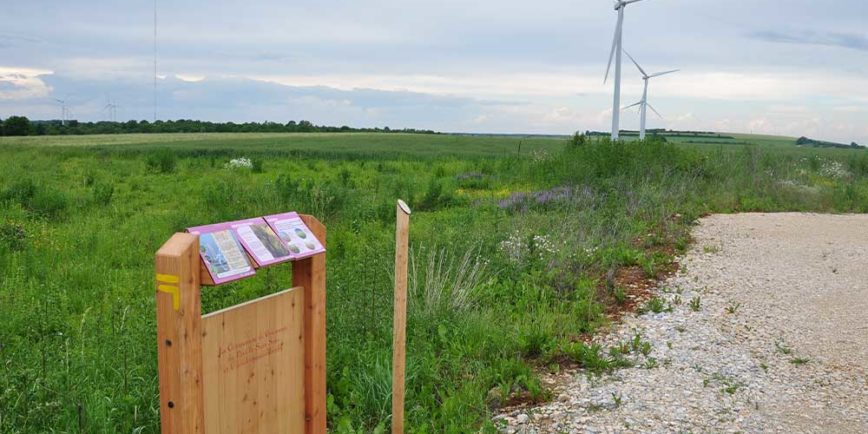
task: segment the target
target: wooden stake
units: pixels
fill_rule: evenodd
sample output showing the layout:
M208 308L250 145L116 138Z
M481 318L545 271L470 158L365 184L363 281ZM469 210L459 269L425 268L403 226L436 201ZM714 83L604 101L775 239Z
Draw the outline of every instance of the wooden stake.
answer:
M392 415L392 434L402 434L404 430L405 367L406 351L406 315L407 293L408 253L409 229L409 218L411 211L405 202L399 199L396 208L396 216L397 220L396 229L395 275L394 298L393 349Z

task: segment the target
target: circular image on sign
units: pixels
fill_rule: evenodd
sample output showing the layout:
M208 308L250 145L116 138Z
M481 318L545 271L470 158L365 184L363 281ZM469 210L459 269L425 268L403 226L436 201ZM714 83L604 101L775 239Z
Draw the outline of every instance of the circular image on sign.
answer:
M301 251L299 247L294 244L289 244L289 248L292 252L297 254Z
M305 244L305 246L309 248L310 250L314 250L315 248L315 246L313 242L311 241L306 241Z
M303 239L307 238L307 234L302 230L299 228L295 228L295 232L296 234L299 238Z

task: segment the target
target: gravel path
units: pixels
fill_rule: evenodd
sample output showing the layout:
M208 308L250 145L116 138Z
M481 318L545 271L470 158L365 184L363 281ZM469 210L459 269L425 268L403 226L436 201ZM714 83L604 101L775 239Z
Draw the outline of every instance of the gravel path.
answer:
M639 336L640 341L652 344L649 354L631 350L629 357L636 366L595 377L579 372L548 379L556 383L555 401L538 408L511 411L495 418L506 433L705 432L868 433L868 215L784 214L716 215L702 219L694 231L695 245L682 261L681 271L662 285L656 295L667 302L672 311L628 316L597 340L606 349Z

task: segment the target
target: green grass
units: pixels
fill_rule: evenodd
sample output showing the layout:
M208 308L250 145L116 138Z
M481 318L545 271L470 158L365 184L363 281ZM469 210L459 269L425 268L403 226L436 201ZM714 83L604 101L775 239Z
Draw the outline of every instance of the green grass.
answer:
M394 202L400 196L413 207L411 282L408 331L407 426L414 432L491 432L491 406L514 397L537 401L547 396L535 371L563 355L592 370L608 370L628 362L574 342L605 324L604 310L625 298L607 285L606 273L621 266L639 266L652 275L668 257L663 252L686 247L691 223L706 212L769 211L868 212L868 158L864 152L751 146L589 142L575 147L553 138L384 134L191 134L0 138L0 432L158 432L153 253L172 233L190 226L293 210L317 215L328 227L328 365L329 421L332 432L373 431L389 422ZM282 289L290 282L288 267L270 267L251 280L203 290L203 309L209 312ZM253 159L258 170L226 169L227 160L243 156ZM471 284L459 275L475 267L480 271ZM428 267L432 257L453 267ZM651 352L640 340L635 351Z

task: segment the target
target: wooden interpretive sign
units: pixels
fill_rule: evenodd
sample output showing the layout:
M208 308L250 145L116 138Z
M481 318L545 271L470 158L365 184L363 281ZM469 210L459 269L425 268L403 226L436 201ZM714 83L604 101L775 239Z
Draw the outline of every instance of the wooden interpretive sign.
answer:
M203 384L205 431L209 433L231 434L238 433L303 433L305 424L303 383L304 373L303 318L304 309L303 288L295 288L203 316Z
M302 257L291 255L293 288L203 316L201 310L201 285L216 285L255 274L255 266L279 266L284 253L275 239L277 235L262 218L208 226L173 235L156 253L155 269L161 433L166 434L233 434L237 433L326 434L325 228L314 216L293 214L309 237L316 240L315 250Z

